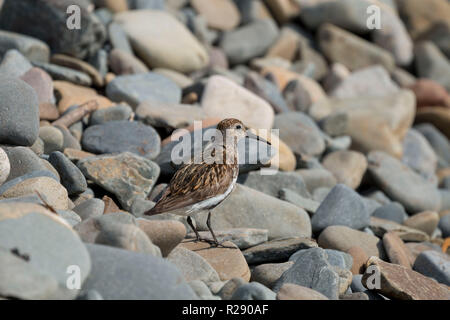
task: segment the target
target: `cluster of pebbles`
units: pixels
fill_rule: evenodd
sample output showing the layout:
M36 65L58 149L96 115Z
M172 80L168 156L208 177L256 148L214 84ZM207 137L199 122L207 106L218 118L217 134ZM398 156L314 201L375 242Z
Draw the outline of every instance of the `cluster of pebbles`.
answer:
M55 0L0 0L0 299L158 299L317 300L450 299L450 100L450 2L444 0ZM187 128L194 135L194 121L201 120L204 128L214 127L221 119L235 117L254 129L279 129L279 150L273 158L258 156L258 164L241 163L238 183L229 197L212 211L212 225L221 241L235 248L214 247L204 242L195 242L186 218L168 213L148 217L142 214L152 208L175 172L170 156L177 143L171 140L176 129ZM209 237L204 212L193 217L202 237ZM381 28L367 28L368 12L379 15ZM261 167L276 163L279 170L273 175L260 175ZM255 151L244 145L242 155L252 156Z

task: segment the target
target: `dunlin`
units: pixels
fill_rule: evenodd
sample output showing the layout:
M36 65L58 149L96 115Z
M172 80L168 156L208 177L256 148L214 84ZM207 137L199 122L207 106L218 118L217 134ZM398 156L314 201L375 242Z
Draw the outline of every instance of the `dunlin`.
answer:
M217 129L223 139L215 139L205 146L200 158L193 157L189 162L183 165L177 170L160 199L153 208L144 214L149 215L154 215L166 212L187 216L187 221L195 233L197 241L205 241L216 246L220 245L211 227L211 210L220 204L233 190L239 173L238 154L238 140L247 137L269 143L249 131L242 122L236 119L224 119L217 125ZM191 215L203 211L208 211L207 226L214 241L200 238L199 234L192 221Z

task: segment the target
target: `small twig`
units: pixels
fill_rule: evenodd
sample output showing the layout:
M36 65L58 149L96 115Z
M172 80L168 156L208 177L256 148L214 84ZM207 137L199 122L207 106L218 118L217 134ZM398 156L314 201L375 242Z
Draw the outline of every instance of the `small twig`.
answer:
M58 214L56 210L50 205L48 203L41 194L37 191L35 191L38 196L43 203L42 206L49 210L55 214Z
M90 100L72 111L69 112L58 119L51 124L54 126L59 125L61 126L68 127L75 123L79 121L85 116L98 109L98 105L97 101L93 100Z

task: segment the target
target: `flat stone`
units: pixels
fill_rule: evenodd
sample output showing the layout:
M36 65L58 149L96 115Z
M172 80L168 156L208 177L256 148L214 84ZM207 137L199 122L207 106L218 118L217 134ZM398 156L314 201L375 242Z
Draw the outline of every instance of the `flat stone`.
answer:
M152 161L128 152L115 155L109 155L90 157L80 160L77 165L86 177L94 182L106 190L116 195L120 203L125 209L129 209L135 199L139 198L144 199L149 194L159 175L159 167Z
M450 286L450 258L447 254L430 250L421 253L416 259L413 266L413 269L421 274L434 279L440 283Z
M173 81L166 77L152 72L147 73L117 76L106 87L106 96L113 101L120 102L124 101L134 108L140 103L146 101L166 103L179 103L181 100L181 89Z
M318 41L321 51L330 61L340 63L344 65L352 71L360 69L375 64L381 64L389 71L393 70L395 63L393 56L387 51L349 32L328 23L324 23L318 30Z
M121 104L104 109L97 110L92 113L90 117L89 124L92 125L102 124L111 121L118 121L131 119L130 118L133 111L128 105Z
M10 181L14 179L35 171L48 171L48 169L41 160L30 148L24 147L14 147L12 148L4 149L7 155L10 163L10 172L8 177L6 181Z
M69 265L77 265L80 269L80 283L83 284L91 269L91 260L85 247L75 232L59 217L38 204L17 202L0 204L0 238L3 249L16 252L21 256L23 261L27 260L26 265L19 266L14 272L19 272L20 268L25 268L33 272L21 274L20 278L24 286L20 291L22 295L33 294L26 291L26 287L30 288L28 282L32 279L44 285L42 290L48 289L49 281L53 283L45 294L47 299L74 299L79 290L72 290L67 288L67 271ZM7 265L2 264L2 272L8 272ZM14 281L14 277L10 277L8 281ZM2 280L2 285L6 284Z
M393 232L386 232L383 237L383 243L385 250L390 262L396 264L401 265L407 268L412 268L413 258L411 253L397 234Z
M20 79L11 78L6 75L1 75L0 88L0 95L1 99L0 106L0 116L3 124L0 129L0 143L7 144L29 146L33 145L38 136L39 126L39 109L37 96L33 88Z
M240 19L240 14L234 2L230 0L215 0L211 1L207 0L194 0L192 3L193 8L201 15L205 17L207 23L210 28L221 30L229 30L233 29L239 25Z
M365 269L365 265L369 257L368 256L365 251L361 247L357 246L353 246L347 250L347 253L352 256L353 261L351 269L351 271L354 275L357 274L363 274Z
M343 184L337 184L330 192L317 209L311 220L313 232L320 232L330 226L337 225L341 225L356 229L362 229L370 225L370 213L359 194Z
M57 151L50 154L49 161L52 165L58 172L61 179L61 184L66 188L69 195L79 194L87 190L87 183L85 178L81 172L75 164L71 161L62 153Z
M200 255L192 251L182 247L176 247L170 254L167 258L167 260L173 263L179 269L183 276L186 281L191 281L200 280L205 283L209 283L213 282L220 281L219 275L213 267Z
M275 117L274 128L280 130L280 137L292 150L295 154L309 156L316 156L321 154L325 149L325 144L323 136L319 128L311 118L305 114L300 112L287 112L278 115Z
M317 291L306 287L290 283L285 283L280 289L277 294L277 300L329 300L329 298Z
M367 161L365 156L361 153L353 151L338 151L329 154L324 158L322 162L324 167L328 170L333 173L336 178L337 182L344 184L353 189L356 189L360 184L367 168Z
M66 12L68 7L74 3L70 0L50 0L43 2L36 2L31 5L25 0L20 1L6 2L3 6L1 13L1 21L0 28L4 30L8 30L34 37L41 40L49 45L52 52L68 54L82 59L98 51L102 46L106 38L106 33L104 27L98 18L93 14L88 2L78 1L77 4L80 10L81 21L83 28L74 32L68 28L60 28L66 25L67 16Z
M154 159L159 154L161 142L159 135L154 128L135 121L110 121L102 124L91 126L84 131L81 143L85 151L98 154L128 152L150 159Z
M309 238L311 235L311 226L308 214L300 208L278 199L271 197L253 189L237 184L235 188L232 192L222 203L211 211L211 222L214 229L220 230L232 228L246 228L248 227L269 230L269 239L288 237L304 237ZM198 229L207 231L208 229L205 222L207 217L205 213L194 214Z
M398 160L383 152L374 151L370 153L368 157L369 165L369 170L379 187L392 199L399 202L404 205L406 210L413 213L429 210L435 211L440 208L440 197L436 187L403 164Z
M92 262L92 269L91 273L83 287L84 290L94 289L98 291L104 299L108 300L127 299L160 300L181 299L194 300L198 299L196 295L184 280L182 275L173 264L164 260L164 259L147 254L133 252L101 245L87 244L86 246L91 256ZM119 270L127 270L127 272L122 272ZM109 281L114 278L116 281Z
M256 264L274 262L281 262L285 261L296 252L303 249L307 249L317 247L317 244L314 240L306 238L292 238L288 239L280 239L272 240L268 242L249 248L243 251L244 256L248 264Z
M380 239L373 235L344 226L329 226L320 235L318 239L318 243L321 248L333 249L346 252L356 244L363 249L367 256L380 256L382 253L382 244Z
M279 191L279 198L282 200L286 201L299 207L311 213L315 213L320 205L320 202L307 198L304 197L289 189L284 188Z
M387 232L391 231L395 233L404 241L411 241L420 242L429 240L429 236L425 232L402 225L399 224L393 221L381 219L374 217L370 217L370 228L373 232L373 233L379 237L381 237Z
M381 282L380 289L376 289L374 290L389 298L404 300L448 300L450 296L450 290L445 286L438 283L432 279L424 276L417 272L399 265L387 263L376 257L371 257L367 263L367 267L374 266L381 276ZM364 285L373 272L365 272L362 281Z
M412 228L420 230L426 233L431 236L435 230L439 223L440 218L438 213L430 211L426 211L424 212L418 213L411 217L407 219L403 222L404 225Z
M88 87L92 85L92 80L88 74L71 68L61 66L54 64L48 63L34 62L33 64L37 67L41 68L51 76L55 80L67 81L75 84Z
M104 85L104 81L103 77L93 66L86 62L76 58L61 54L53 54L50 61L54 64L80 71L87 74L91 79L94 86L101 87Z
M201 256L216 270L219 276L222 281L231 279L235 277L242 277L247 283L250 278L250 271L247 263L243 255L234 244L228 241L222 244L225 246L234 247L236 249L219 247L212 247L207 243L202 242L184 241L179 245L183 248L193 251Z
M269 288L273 288L277 280L281 277L283 273L291 267L295 263L292 261L281 263L273 263L261 264L255 267L251 271L251 282L258 282L264 285Z
M310 195L302 178L300 175L294 172L278 172L273 175L264 175L257 171L253 171L249 173L244 175L240 175L237 182L246 186L257 190L274 197L278 197L279 193L282 188L287 188L300 195L309 198Z
M266 53L266 52L275 41L278 35L278 28L272 19L260 19L252 22L235 30L226 32L223 37L219 45L223 49L232 65L248 62L252 58L260 56Z
M252 283L247 283L240 286L236 289L231 297L231 300L275 300L276 294L272 291L263 285L257 282L250 282Z
M208 56L206 50L190 32L176 18L165 12L156 10L142 10L138 11L130 11L116 14L113 20L122 26L131 42L133 48L141 59L149 66L153 68L166 68L175 70L183 73L187 73L198 70L206 66L208 62Z
M324 295L330 299L338 299L339 287L339 275L334 270L327 260L327 254L322 248L310 248L312 249L302 250L298 258L292 267L287 270L276 283L273 289L277 293L285 283L290 283L306 287L317 291Z
M152 221L144 219L138 219L137 221L140 229L143 230L153 243L158 246L161 250L163 257L167 257L174 248L185 238L186 234L186 228L181 222L177 221L166 221L156 220Z
M221 119L230 118L237 118L244 122L245 125L258 129L271 129L274 119L274 112L271 106L265 101L253 93L222 76L213 76L209 78L202 95L201 104L204 111L207 116Z
M259 245L268 241L268 230L263 229L241 228L232 228L234 229L220 230L215 230L214 232L219 242L229 241L235 244L238 248L242 250ZM202 231L198 233L202 239L208 239L213 240L211 235L209 231ZM195 233L190 233L186 236L189 238L195 238Z

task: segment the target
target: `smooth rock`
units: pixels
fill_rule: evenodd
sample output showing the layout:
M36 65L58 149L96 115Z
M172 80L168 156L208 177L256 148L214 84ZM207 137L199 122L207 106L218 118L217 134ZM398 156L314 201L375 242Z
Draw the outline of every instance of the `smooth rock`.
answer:
M198 70L204 67L208 64L208 56L206 50L190 32L181 23L168 13L162 11L152 10L141 10L137 11L130 11L117 14L113 20L122 26L130 40L132 46L138 55L149 67L156 68L166 68L175 70L183 73L187 73Z
M429 211L418 213L411 217L407 219L403 222L404 225L412 228L420 230L426 233L431 236L435 230L438 225L439 221L439 214L435 212Z
M89 124L92 125L102 124L111 121L118 121L127 120L131 118L132 110L128 105L121 104L104 109L97 110L92 113L89 120Z
M383 237L383 243L385 250L390 262L396 264L401 265L407 268L412 268L413 259L412 255L408 248L396 233L392 232L386 232Z
M273 263L261 264L255 267L251 271L251 282L258 282L264 285L269 288L272 288L285 271L289 269L294 263L293 261L290 261L282 263Z
M384 234L391 231L395 233L405 242L410 241L420 242L429 240L429 236L425 232L402 225L390 220L386 220L374 217L370 217L370 228L375 235L382 238Z
M160 150L161 141L159 136L155 129L150 126L145 125L139 122L122 120L123 121L110 121L102 124L91 126L84 131L81 143L84 150L93 153L99 154L129 152L149 159L153 159L159 154Z
M310 288L290 283L285 283L280 289L277 294L277 300L329 300L329 298L317 291Z
M33 88L20 79L12 78L6 75L0 75L0 117L2 120L2 125L0 129L0 143L7 144L29 146L33 145L38 136L39 128L39 109L37 96Z
M40 112L41 117L42 119L42 114L41 105L47 103L51 103L54 101L53 90L53 85L52 78L44 71L38 68L32 68L21 76L20 78L32 87L37 94Z
M0 148L0 186L6 181L10 173L11 168L10 163L8 156L2 148Z
M61 54L55 54L51 56L51 61L53 64L69 68L85 73L91 78L93 85L97 87L101 87L104 85L104 81L103 77L95 67L88 63L79 59L69 56Z
M33 68L30 62L18 51L14 49L10 49L4 54L0 64L0 74L4 74L14 78L18 78Z
M450 258L447 254L438 252L432 250L428 250L419 254L414 263L413 269L421 274L434 279L440 283L450 286Z
M327 170L323 169L301 169L295 171L301 175L308 189L311 193L318 189L323 188L327 188L332 189L337 183L336 179L332 173Z
M51 76L55 80L67 81L77 85L86 86L88 87L92 85L92 80L87 73L70 68L61 66L54 64L48 63L34 62L33 64L37 67L41 68Z
M233 0L193 0L191 4L198 14L204 16L207 22L208 27L224 31L233 29L239 25L240 19L240 14Z
M234 229L219 230L215 230L214 232L219 242L229 241L235 244L238 248L242 250L259 245L268 241L268 230L263 229L243 228L232 228ZM199 234L202 239L208 239L213 240L213 239L209 231L200 231ZM191 233L186 236L189 238L195 238L195 233Z
M158 221L156 220L152 221L144 219L138 219L137 221L140 229L143 230L153 243L158 246L161 250L163 257L167 257L174 248L185 238L186 234L186 228L181 222L177 221Z
M417 44L415 48L415 62L417 70L418 75L422 78L428 78L435 81L444 87L448 90L450 90L450 62L447 58L439 49L434 43L428 41L424 41Z
M113 101L120 102L124 101L134 108L140 103L146 101L166 103L179 103L181 100L181 89L171 80L164 76L151 72L147 73L118 76L108 83L106 90L107 97Z
M274 292L263 285L257 282L252 282L250 283L244 284L236 289L231 297L231 300L275 300L276 296L275 292Z
M330 192L317 209L311 220L313 232L320 232L330 226L340 225L349 227L353 229L362 229L370 225L370 213L359 194L343 184L337 184Z
M373 217L382 218L380 219L390 220L400 224L402 224L404 220L408 218L408 217L403 207L400 203L396 202L390 202L376 209L372 214Z
M83 287L84 290L95 289L107 300L127 299L160 300L180 299L193 300L199 299L183 279L182 275L173 264L162 259L148 254L140 253L99 245L87 244L86 246L91 256L92 262L92 270L90 276ZM121 270L128 270L124 274ZM115 278L115 282L110 280Z
M82 220L85 220L92 217L99 217L103 215L105 207L105 203L101 200L96 198L92 198L85 201L79 204L72 209L75 212L80 216Z
M336 178L337 182L344 184L353 189L356 189L360 184L367 168L367 162L366 157L362 154L358 152L352 151L339 151L328 154L323 160L322 163L324 167L328 170L333 173Z
M293 191L289 189L284 188L279 191L279 198L282 200L286 201L295 205L311 213L315 213L320 205L320 202L304 197Z
M49 161L52 165L58 172L61 179L61 184L66 188L69 195L79 194L87 190L87 183L85 178L81 172L75 164L66 157L63 153L57 151L50 154Z
M365 251L361 247L357 246L353 246L347 250L347 253L352 256L353 261L351 269L351 272L355 275L364 273L365 267L365 265L369 257L368 256Z
M149 71L148 67L141 61L132 54L120 49L113 49L109 54L108 58L108 62L112 71L118 75L126 75L133 74L148 73Z
M63 151L64 136L63 136L62 132L55 127L48 125L50 126L46 126L40 127L39 132L39 137L44 143L44 153L49 155L53 152L59 151Z

